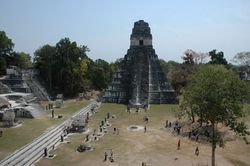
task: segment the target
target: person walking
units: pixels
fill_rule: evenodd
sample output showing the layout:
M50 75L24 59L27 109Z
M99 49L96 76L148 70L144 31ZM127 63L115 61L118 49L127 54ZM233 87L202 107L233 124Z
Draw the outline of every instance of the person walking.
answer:
M179 138L177 145L177 150L180 150L180 140Z
M199 154L199 150L198 145L195 150L195 155L198 156Z
M107 159L108 155L106 151L105 150L104 156L104 160L102 161L107 161Z
M146 133L147 129L146 124L144 127L144 133Z
M113 152L111 148L110 155L112 159L113 157Z
M52 109L52 118L54 118L54 109Z

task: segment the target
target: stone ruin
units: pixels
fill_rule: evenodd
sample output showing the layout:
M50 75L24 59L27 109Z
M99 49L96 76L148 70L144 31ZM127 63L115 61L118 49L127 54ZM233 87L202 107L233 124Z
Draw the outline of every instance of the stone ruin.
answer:
M6 85L1 82L0 83L0 94L9 93L11 93L11 89Z
M57 94L55 104L56 109L57 108L61 108L63 105L63 94Z
M131 34L130 39L130 47L127 52L123 59L118 66L118 70L115 74L113 79L106 90L103 98L104 102L123 103L138 107L143 107L147 106L152 103L156 104L169 103L177 103L175 92L172 87L170 83L165 79L164 74L160 65L159 61L152 44L152 33L151 35L149 24L141 20L134 23L134 27Z
M75 118L70 118L72 119L65 124L65 126L68 134L69 133L78 133L85 132L87 129L87 123L85 122L85 118L83 117L73 117Z

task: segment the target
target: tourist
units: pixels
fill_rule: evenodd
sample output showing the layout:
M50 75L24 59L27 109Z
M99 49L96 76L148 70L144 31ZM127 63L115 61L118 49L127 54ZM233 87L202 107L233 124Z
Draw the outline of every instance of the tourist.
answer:
M54 118L54 109L52 109L52 118Z
M47 148L44 148L44 156L47 157L48 153L47 152Z
M110 155L112 159L113 157L113 152L111 148Z
M180 140L179 138L177 145L177 150L180 150Z
M146 129L146 124L144 127L144 133L146 133L147 127Z
M116 128L113 129L113 134L117 133L116 132Z
M169 127L171 127L172 123L170 121L169 123Z
M180 127L178 127L177 129L177 133L179 136L180 132Z
M90 141L89 140L89 135L86 135L86 142Z
M195 151L195 155L197 155L198 157L199 153L199 148L197 147Z
M104 157L104 161L107 161L107 157L108 155L106 151L105 150Z
M110 162L114 162L113 153L112 149L111 148L110 155L110 159L109 157L110 161Z
M167 129L168 125L168 120L166 120L166 124L165 126Z
M88 118L86 118L85 121L85 123L88 123Z

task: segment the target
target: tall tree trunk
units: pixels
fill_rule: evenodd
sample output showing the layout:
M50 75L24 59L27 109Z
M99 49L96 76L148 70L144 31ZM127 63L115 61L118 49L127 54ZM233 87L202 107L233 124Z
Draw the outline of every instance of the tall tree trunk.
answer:
M212 166L215 166L215 156L216 142L216 136L214 123L212 123L213 132L212 133Z

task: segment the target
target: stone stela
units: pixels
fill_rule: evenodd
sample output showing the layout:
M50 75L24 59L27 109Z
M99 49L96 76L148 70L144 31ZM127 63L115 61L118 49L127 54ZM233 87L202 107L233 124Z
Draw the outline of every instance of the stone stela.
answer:
M156 54L152 44L152 33L151 35L149 24L141 20L134 23L134 27L131 34L130 39L130 47L127 52L123 59L118 66L118 70L115 74L112 81L106 90L103 98L104 102L123 103L128 104L133 107L144 107L150 104L172 103L176 103L177 101L174 90L169 82L165 78L157 55Z

